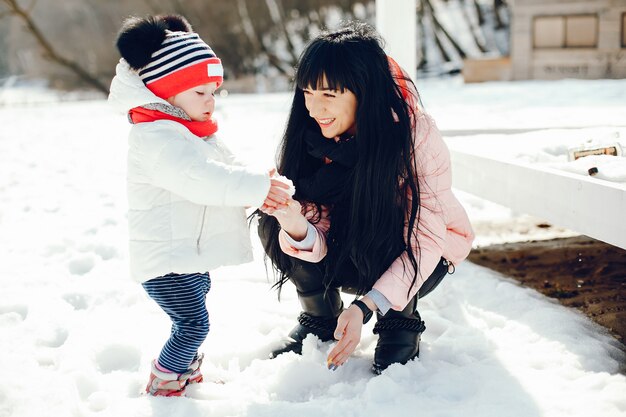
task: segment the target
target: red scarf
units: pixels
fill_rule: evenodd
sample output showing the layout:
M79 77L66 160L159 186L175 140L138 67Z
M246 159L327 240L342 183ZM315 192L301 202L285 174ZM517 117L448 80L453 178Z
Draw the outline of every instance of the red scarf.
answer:
M129 111L129 116L133 124L145 122L150 122L158 120L171 120L180 123L186 127L195 135L201 137L210 136L218 131L217 121L211 119L205 122L187 120L156 110L147 109L142 107L135 107Z

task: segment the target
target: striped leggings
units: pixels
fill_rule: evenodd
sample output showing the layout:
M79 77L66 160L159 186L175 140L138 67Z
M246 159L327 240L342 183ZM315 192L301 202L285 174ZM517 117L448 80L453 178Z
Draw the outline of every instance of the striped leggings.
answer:
M197 357L198 349L205 339L209 331L209 317L206 305L206 295L211 287L210 273L179 274L170 274L152 279L142 284L148 294L168 315L172 321L171 333L158 358L158 364L172 372L181 373L186 372L193 360Z

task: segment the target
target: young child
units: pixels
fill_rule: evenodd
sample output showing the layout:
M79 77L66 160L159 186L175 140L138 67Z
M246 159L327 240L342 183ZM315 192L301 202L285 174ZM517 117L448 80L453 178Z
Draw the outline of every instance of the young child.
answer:
M132 277L141 283L150 297L166 312L172 321L171 333L158 358L152 362L152 370L146 392L155 396L182 396L188 384L202 382L200 367L203 357L197 352L210 330L205 298L211 284L209 269L251 261L252 253L244 206L284 208L288 196L280 191L288 186L270 176L271 172L255 172L237 163L232 154L216 135L218 125L212 117L215 104L214 93L223 82L223 69L220 60L182 16L168 15L142 18L130 18L125 21L118 36L117 46L122 57L111 85L109 102L127 114L132 126L129 136L127 184L129 204L130 269Z

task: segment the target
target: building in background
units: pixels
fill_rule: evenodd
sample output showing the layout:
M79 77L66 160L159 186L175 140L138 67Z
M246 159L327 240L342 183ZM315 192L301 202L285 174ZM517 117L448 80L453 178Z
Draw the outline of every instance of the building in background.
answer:
M577 78L591 79L610 78L626 78L626 0L512 0L511 5L512 20L511 35L511 76L513 80Z
M542 79L547 80L568 78L591 79L615 79L626 78L626 0L509 0L511 17L510 44L510 57L498 57L472 58L464 60L463 75L466 82Z

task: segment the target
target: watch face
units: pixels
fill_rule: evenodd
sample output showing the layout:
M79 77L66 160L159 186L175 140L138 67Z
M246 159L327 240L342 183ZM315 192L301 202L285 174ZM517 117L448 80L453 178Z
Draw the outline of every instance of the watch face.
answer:
M364 315L363 324L366 324L371 318L373 314L374 313L370 310L367 314Z
M365 303L360 300L356 300L352 303L355 305L362 311L363 315L363 324L366 324L371 318L373 314L373 312Z

